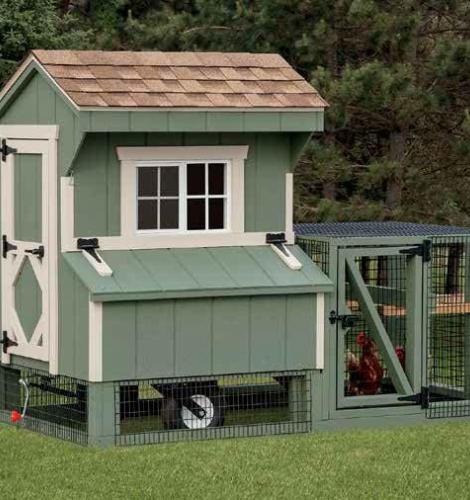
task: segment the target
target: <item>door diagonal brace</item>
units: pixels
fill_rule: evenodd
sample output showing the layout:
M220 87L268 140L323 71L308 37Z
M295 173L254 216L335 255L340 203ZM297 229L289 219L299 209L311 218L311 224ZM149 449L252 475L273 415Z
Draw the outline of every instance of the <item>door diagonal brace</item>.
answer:
M374 340L378 345L385 362L392 381L398 393L405 394L412 394L413 390L396 354L392 344L365 283L354 261L351 257L346 257L346 264L347 272L351 286L357 297L363 314L370 327L372 336Z

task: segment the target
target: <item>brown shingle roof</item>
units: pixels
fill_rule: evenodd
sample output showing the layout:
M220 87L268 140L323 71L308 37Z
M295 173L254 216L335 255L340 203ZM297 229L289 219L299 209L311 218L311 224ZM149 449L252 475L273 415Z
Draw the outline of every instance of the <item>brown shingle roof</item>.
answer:
M328 106L316 90L309 84L278 54L194 52L116 52L94 51L58 51L36 50L31 53L77 106L110 107L187 107L268 108L315 108Z

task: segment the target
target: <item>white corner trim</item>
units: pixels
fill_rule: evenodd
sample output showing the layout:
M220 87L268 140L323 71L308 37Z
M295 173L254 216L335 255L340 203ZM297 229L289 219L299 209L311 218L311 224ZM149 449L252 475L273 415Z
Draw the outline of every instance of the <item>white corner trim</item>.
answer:
M93 382L100 382L103 378L103 329L103 305L99 302L92 302L90 299L89 304L89 380Z
M13 139L36 140L58 140L59 127L55 125L0 125L0 135L2 138Z
M240 160L246 160L248 153L248 145L241 146L171 146L155 147L151 146L145 147L116 147L117 155L120 161L128 161L151 160L155 161L170 160L209 160L213 159Z
M315 366L316 369L320 370L324 369L324 348L325 326L325 300L324 293L317 293L316 296L316 326L315 333L316 347L315 351L316 355Z
M271 244L272 249L288 267L292 270L299 270L302 268L302 264L300 262L284 244L279 245Z
M61 177L60 181L61 193L60 192L61 198L61 250L67 249L70 250L74 245L76 250L76 246L74 238L74 192L73 177Z
M287 173L285 181L285 224L286 232L293 232L293 207L294 203L293 196L294 191L293 182L293 173Z
M113 272L112 270L99 253L96 250L95 252L100 261L99 263L90 253L85 250L81 250L82 254L95 270L100 276L104 277L108 277L112 276Z

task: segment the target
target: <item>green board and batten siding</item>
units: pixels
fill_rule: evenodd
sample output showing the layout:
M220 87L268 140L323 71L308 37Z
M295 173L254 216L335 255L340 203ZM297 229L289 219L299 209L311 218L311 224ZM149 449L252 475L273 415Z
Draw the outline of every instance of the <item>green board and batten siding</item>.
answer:
M202 375L313 368L315 359L315 319L316 315L315 298L313 294L297 295L232 297L105 303L103 307L103 380Z

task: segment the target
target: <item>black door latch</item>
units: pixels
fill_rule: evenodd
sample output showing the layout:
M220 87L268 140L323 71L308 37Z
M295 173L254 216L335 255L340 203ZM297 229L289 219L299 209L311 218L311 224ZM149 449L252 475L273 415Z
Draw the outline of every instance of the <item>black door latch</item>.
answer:
M331 311L329 317L330 324L334 324L339 321L341 322L341 325L343 329L352 328L360 318L358 315L350 314L338 315L335 311Z
M25 253L28 253L36 256L40 258L41 259L44 257L45 253L44 245L43 247L42 245L38 247L39 248L25 250Z
M8 338L8 334L7 331L3 331L2 335L2 339L0 340L0 344L2 344L2 352L6 354L9 347L19 346L18 345L18 343L13 340Z
M0 149L2 161L5 162L9 154L16 153L17 151L18 150L7 145L6 139L2 139L1 144L1 149Z

